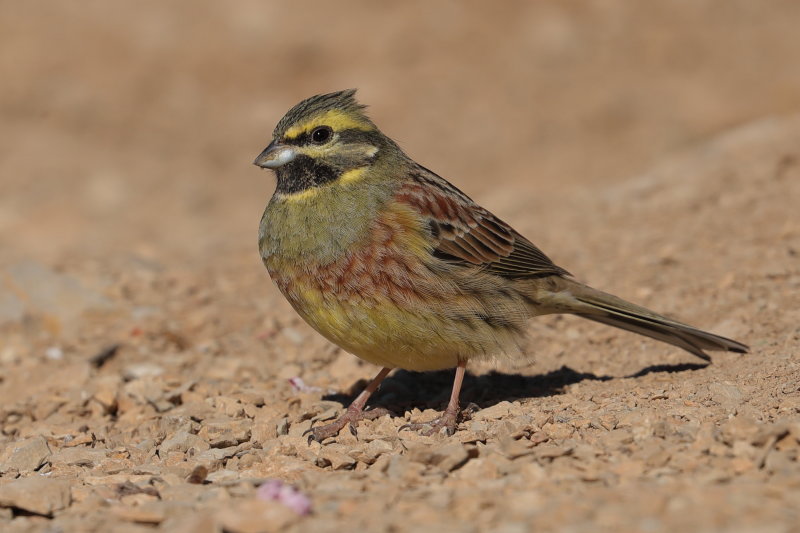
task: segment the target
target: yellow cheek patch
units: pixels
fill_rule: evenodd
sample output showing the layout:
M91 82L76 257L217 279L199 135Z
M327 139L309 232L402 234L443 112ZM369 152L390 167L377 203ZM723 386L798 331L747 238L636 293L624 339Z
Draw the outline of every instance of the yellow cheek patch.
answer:
M343 184L350 183L357 181L363 178L367 171L367 167L354 168L356 169L349 170L341 174L338 181Z
M335 131L343 131L349 129L356 129L366 131L374 129L372 125L359 116L337 110L330 110L322 114L317 116L306 122L293 126L286 131L284 137L289 140L297 138L302 134L310 131L319 126L329 126Z

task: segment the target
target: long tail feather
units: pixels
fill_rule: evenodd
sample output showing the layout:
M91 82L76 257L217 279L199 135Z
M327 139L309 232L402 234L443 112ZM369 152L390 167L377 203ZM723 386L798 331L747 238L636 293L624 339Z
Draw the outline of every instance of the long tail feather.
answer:
M709 362L711 357L703 350L716 350L748 353L748 347L740 342L710 333L670 319L654 312L611 295L576 282L566 280L569 284L568 291L575 303L568 312L594 321L613 326L677 346Z

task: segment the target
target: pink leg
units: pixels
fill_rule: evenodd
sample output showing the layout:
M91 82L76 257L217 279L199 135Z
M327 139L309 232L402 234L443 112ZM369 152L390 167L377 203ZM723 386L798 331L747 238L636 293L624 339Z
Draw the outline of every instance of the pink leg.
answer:
M413 423L407 424L400 429L407 429L420 430L423 435L429 436L437 433L444 429L447 435L451 435L455 432L457 425L457 420L459 412L459 396L462 385L466 367L466 362L459 362L456 369L454 381L450 399L444 412L439 417L428 423Z
M312 428L306 431L309 436L308 441L316 440L317 442L321 442L325 439L337 435L348 424L352 435L357 435L356 427L359 420L364 419L373 419L388 413L387 409L375 409L364 412L364 408L369 398L379 387L381 383L391 370L390 368L383 368L361 393L357 397L350 405L344 414L332 423Z

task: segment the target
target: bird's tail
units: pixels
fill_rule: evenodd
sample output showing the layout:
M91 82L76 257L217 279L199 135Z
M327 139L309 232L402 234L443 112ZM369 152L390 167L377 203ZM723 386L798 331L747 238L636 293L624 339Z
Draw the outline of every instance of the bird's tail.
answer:
M709 362L711 360L704 350L717 350L744 353L748 352L748 346L734 340L703 331L693 327L670 319L645 308L628 302L620 298L568 279L561 278L558 284L560 289L550 294L559 311L569 313L656 339L679 347Z

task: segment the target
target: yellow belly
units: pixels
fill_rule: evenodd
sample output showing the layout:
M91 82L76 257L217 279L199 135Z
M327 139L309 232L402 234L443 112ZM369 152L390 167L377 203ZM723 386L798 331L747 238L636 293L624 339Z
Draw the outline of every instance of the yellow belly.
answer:
M300 295L286 295L297 311L311 326L328 339L354 355L376 365L422 371L455 367L458 362L459 349L456 342L433 338L435 326L441 329L445 326L434 317L421 315L402 310L390 302L366 305L363 300L342 301L313 289L305 289Z
M431 302L423 308L415 306L402 309L389 300L378 302L359 299L340 300L333 295L310 288L285 294L299 314L318 332L347 351L366 361L381 366L418 371L438 370L455 367L460 362L497 355L516 345L521 333L515 328L500 328L473 316L451 313L449 303Z

